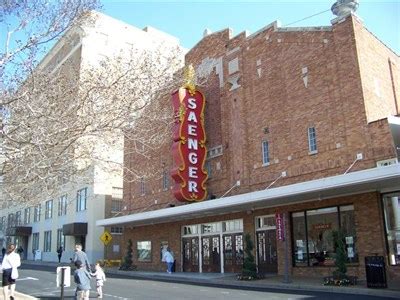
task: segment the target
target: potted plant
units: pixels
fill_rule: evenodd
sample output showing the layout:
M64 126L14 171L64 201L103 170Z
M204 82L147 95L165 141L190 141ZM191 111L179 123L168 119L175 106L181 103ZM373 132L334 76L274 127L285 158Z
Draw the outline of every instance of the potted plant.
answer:
M335 254L336 252L335 259L335 265L336 269L332 275L324 278L324 285L334 285L338 286L355 285L357 281L356 277L347 275L347 268L346 264L347 260L345 238L345 236L342 230L336 230L332 232L332 237L334 244Z
M261 278L261 277L257 272L257 270L255 260L253 253L254 245L252 240L250 234L246 234L245 237L245 243L244 260L243 264L242 273L238 275L237 279L240 280L252 280Z
M136 270L137 268L137 267L133 265L133 255L132 242L130 238L128 241L127 248L127 252L123 260L119 269L122 270Z

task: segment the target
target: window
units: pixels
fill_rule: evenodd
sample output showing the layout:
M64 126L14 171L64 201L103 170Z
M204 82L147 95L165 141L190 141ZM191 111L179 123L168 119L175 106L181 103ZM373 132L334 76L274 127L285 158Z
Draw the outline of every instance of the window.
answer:
M87 206L87 188L83 188L83 189L78 190L77 195L76 210L77 212L86 210Z
M141 195L145 195L145 182L143 176L140 181L140 193Z
M183 235L197 235L198 233L198 225L186 225L188 226L183 226Z
M6 218L4 215L2 218L1 216L0 223L0 231L6 230L5 229L6 222Z
M53 206L53 200L49 200L45 202L45 217L46 221L47 219L51 219L52 218Z
M203 224L201 225L202 231L203 234L208 233L216 233L221 231L221 223L209 223L207 224Z
M46 252L51 252L51 231L45 231L44 234L44 247L43 251Z
M66 215L67 213L67 195L62 195L58 200L58 216Z
M64 250L65 248L65 236L63 234L63 230L62 228L58 229L57 229L57 248L58 250L60 246L62 246Z
M24 224L29 224L30 222L31 208L29 207L27 208L25 208L24 213Z
M35 206L34 209L34 222L38 222L40 221L41 209L41 204L39 204Z
M266 230L272 229L276 229L275 219L275 215L266 215L268 216L263 216L257 217L256 224L256 229L268 229Z
M385 222L385 229L388 248L389 262L390 265L400 265L400 192L391 194L387 194L383 196L383 206Z
M137 255L138 261L145 262L150 262L151 260L151 241L138 241L137 244Z
M111 211L114 212L118 212L122 211L123 205L123 201L119 200L112 200L111 207Z
M123 232L123 227L111 227L110 232L113 234L122 234Z
M358 262L358 257L356 249L356 238L355 229L354 208L352 204L345 206L324 208L292 213L293 243L293 260L295 266L333 266L336 252L333 236L334 232L341 231L344 235L344 242L346 246L347 263Z
M308 130L308 136L309 152L310 154L317 153L317 149L316 132L315 127L309 127Z
M269 152L269 145L268 141L262 141L262 159L263 165L269 165L270 161Z
M223 231L226 232L235 232L237 231L242 232L243 230L243 221L242 219L238 219L236 220L232 220L223 222Z
M22 223L21 211L17 211L15 215L15 226L20 226Z
M14 227L15 221L15 217L13 213L12 213L8 215L7 227L10 228L10 227Z
M163 171L162 184L162 188L163 190L167 190L169 187L169 173L168 171L164 169Z
M206 161L205 164L205 168L209 179L210 178L212 177L212 174L211 161Z
M32 251L38 250L39 248L39 233L33 233L32 238Z

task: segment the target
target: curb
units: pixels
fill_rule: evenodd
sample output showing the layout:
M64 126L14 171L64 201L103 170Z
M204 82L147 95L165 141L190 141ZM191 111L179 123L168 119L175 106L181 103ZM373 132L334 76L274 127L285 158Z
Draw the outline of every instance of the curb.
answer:
M197 278L199 279L177 277L171 276L172 277L165 276L125 273L126 272L117 270L113 271L105 270L106 275L111 275L123 277L128 277L143 280L153 280L157 281L184 284L198 285L212 287L225 288L243 290L263 291L280 290L288 290L308 292L337 293L335 294L348 294L372 296L387 297L400 299L400 291L395 291L391 290L350 287L320 286L310 285L298 283L267 283L235 281L236 282L223 282L219 279L214 280Z

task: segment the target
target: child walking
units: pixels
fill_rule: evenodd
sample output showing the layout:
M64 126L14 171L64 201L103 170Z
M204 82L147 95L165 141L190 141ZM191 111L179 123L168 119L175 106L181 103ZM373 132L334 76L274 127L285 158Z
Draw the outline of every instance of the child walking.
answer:
M89 300L89 295L91 287L90 286L90 275L88 271L84 268L84 264L79 260L78 259L75 263L76 268L77 268L74 273L74 281L77 285L75 295L75 299L80 300Z
M96 277L96 284L98 296L98 298L103 298L103 293L102 288L106 279L105 274L102 268L101 267L99 262L97 262L95 266L95 272L90 274L92 275L90 276Z

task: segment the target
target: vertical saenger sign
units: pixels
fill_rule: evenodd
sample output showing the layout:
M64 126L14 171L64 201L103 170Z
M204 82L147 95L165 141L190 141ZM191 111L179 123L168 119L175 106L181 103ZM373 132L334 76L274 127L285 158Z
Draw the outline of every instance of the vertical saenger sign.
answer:
M184 87L179 89L172 94L172 100L174 112L173 142L172 149L174 164L171 175L175 182L173 193L177 200L182 201L201 201L205 199L207 195L207 190L205 184L207 177L207 173L204 168L207 153L206 144L206 137L204 125L204 120L205 98L198 90Z
M277 239L280 241L284 241L285 239L285 234L284 219L284 215L281 213L276 213L275 216L276 225L276 229Z

